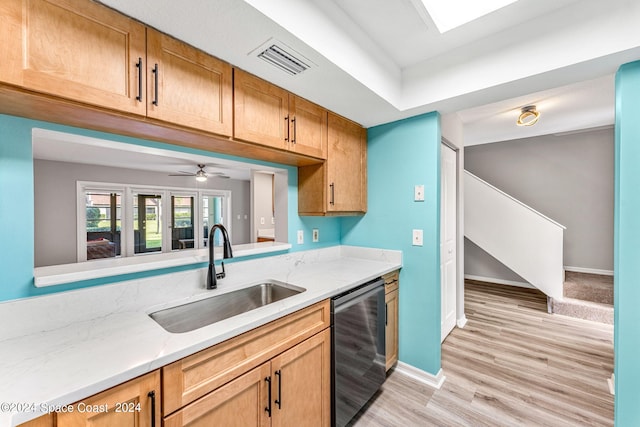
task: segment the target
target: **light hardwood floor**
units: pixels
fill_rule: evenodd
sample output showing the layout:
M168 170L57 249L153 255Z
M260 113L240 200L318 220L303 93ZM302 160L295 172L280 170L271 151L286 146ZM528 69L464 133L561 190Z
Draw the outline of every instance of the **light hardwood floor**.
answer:
M468 322L464 329L456 328L444 342L442 350L442 367L447 379L440 391L429 388L397 372L392 372L379 392L352 424L358 427L373 426L475 426L613 426L613 396L609 394L607 381L613 370L613 326L546 313L546 297L536 290L467 282L465 293L465 309Z

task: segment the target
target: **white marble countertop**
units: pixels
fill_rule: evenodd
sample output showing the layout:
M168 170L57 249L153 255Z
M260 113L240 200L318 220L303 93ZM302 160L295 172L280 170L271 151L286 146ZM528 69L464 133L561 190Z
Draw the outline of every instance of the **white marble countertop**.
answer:
M225 264L227 277L219 281L217 290L204 290L206 269L193 270L27 299L0 303L0 406L0 427L16 425L41 415L43 408L59 405L67 405L134 378L319 301L402 267L402 252L344 246L319 249ZM268 279L281 281L305 288L305 292L187 333L168 333L147 315L160 309L236 290ZM16 406L25 404L36 408L39 412L20 411ZM6 403L16 405L7 411Z

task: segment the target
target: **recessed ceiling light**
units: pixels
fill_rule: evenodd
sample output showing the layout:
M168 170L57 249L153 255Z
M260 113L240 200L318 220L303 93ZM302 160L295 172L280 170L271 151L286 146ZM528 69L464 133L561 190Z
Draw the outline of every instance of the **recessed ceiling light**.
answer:
M518 0L421 0L436 25L441 34L502 8L517 1Z

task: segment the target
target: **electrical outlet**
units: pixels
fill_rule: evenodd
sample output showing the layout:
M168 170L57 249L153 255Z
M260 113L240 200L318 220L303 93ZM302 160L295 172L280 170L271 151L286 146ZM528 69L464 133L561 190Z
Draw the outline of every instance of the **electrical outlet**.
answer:
M424 191L424 185L415 185L414 190L414 201L423 201L425 200Z
M412 244L414 246L423 246L423 230L419 229L414 229L413 231Z
M275 219L273 216L271 219L271 223L272 225L275 224Z
M297 233L297 244L303 244L304 242L304 231L302 230L298 230Z
M265 224L265 219L264 217L260 217L260 224L263 225Z
M317 229L313 229L312 234L312 242L318 242L319 240L319 230Z

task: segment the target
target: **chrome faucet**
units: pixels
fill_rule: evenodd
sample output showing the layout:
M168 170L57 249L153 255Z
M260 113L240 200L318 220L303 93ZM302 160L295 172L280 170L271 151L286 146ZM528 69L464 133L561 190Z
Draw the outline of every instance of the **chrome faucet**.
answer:
M221 231L223 239L223 258L233 258L231 246L226 228L221 224L214 224L211 229L208 237L209 255L209 261L206 288L209 289L217 289L217 279L221 279L225 277L224 263L222 261L222 273L215 273L214 254L214 235L217 228Z

